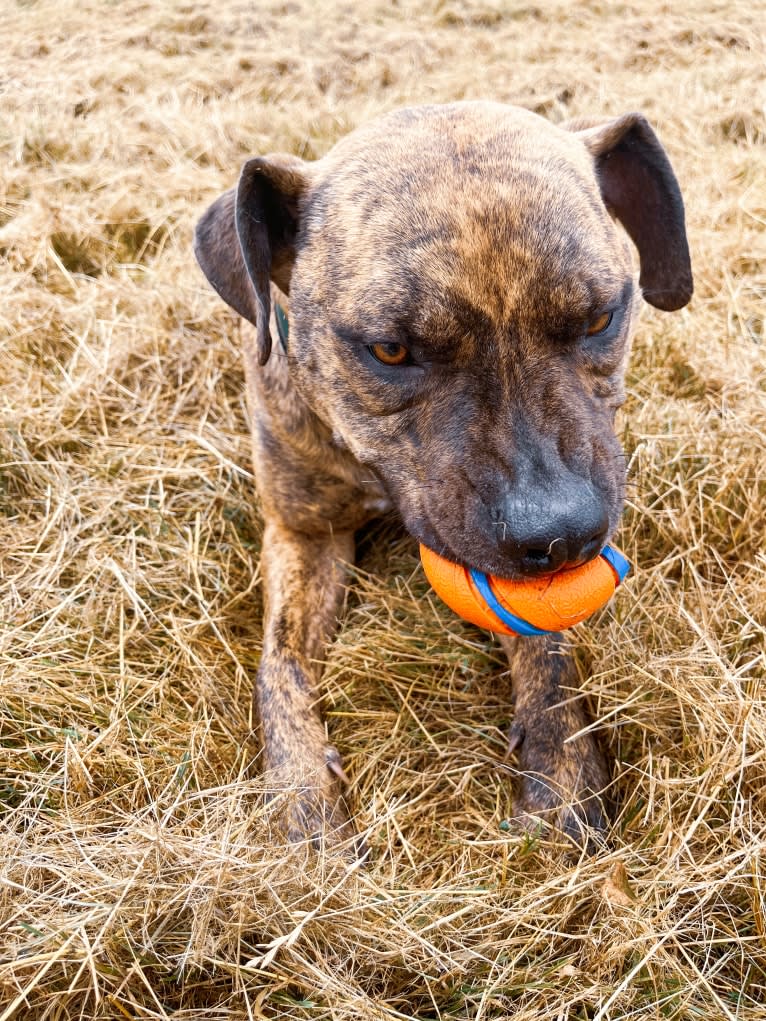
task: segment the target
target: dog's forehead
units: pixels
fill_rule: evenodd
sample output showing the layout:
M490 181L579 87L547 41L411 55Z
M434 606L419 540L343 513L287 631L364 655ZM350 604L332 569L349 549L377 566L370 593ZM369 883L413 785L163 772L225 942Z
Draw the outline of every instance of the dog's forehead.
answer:
M522 108L479 102L403 109L351 132L313 167L317 196L327 211L342 209L344 220L358 213L357 220L374 219L375 210L381 213L380 223L392 208L401 216L411 212L416 218L429 211L436 215L460 211L462 206L484 196L483 208L492 200L512 202L520 188L529 202L535 194L558 190L561 195L583 189L596 194L595 175L590 155L577 136Z
M396 167L419 162L421 157L431 164L434 159L470 162L471 157L487 162L500 153L504 158L510 151L521 157L525 150L535 157L545 150L563 152L566 148L574 160L585 150L573 134L562 130L540 116L520 107L490 102L477 101L400 109L363 125L341 138L321 161L330 173L336 174L352 161L378 158Z
M567 308L593 306L599 286L605 295L624 281L625 266L615 266L616 231L600 197L591 158L578 138L525 110L487 102L403 110L348 135L319 163L306 217L306 237L324 271L325 286L346 292L350 304L356 297L346 281L363 281L366 300L372 305L406 302L413 293L449 292L457 304L480 307L495 319L518 313L520 302L528 305L543 300Z

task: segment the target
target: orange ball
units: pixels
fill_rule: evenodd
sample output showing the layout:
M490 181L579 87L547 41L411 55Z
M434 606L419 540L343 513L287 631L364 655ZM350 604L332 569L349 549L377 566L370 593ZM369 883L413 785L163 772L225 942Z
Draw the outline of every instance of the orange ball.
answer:
M616 549L607 545L599 556L583 565L544 576L520 580L497 578L446 560L421 544L421 558L427 578L436 592L451 609L466 620L496 633L506 634L537 635L564 630L584 620L607 602L630 569L629 561Z

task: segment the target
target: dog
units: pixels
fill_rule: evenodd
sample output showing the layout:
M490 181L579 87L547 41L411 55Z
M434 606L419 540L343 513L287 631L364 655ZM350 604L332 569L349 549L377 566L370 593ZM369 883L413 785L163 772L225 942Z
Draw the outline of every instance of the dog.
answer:
M666 152L642 114L555 125L524 109L489 101L404 108L357 128L315 163L276 153L247 160L237 183L204 213L195 232L195 254L207 279L226 303L253 326L242 332L256 484L265 520L262 559L265 599L263 651L254 691L266 765L276 782L297 792L286 819L290 839L346 840L353 832L344 795L347 778L316 707L322 660L340 614L357 531L372 518L394 508L413 537L449 559L500 577L535 577L583 563L598 555L619 521L624 501L625 463L614 429L633 320L641 297L663 311L686 306L694 290L682 197ZM510 744L519 759L514 811L526 823L545 818L578 842L607 829L610 773L579 701L568 698L577 683L569 647L560 634L543 637L500 637L510 662L514 707ZM641 272L636 280L629 237L638 251Z

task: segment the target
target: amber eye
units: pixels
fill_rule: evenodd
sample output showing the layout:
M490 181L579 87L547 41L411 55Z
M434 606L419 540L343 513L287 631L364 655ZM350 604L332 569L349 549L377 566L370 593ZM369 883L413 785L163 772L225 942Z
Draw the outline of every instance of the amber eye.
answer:
M613 316L613 312L605 312L600 315L587 326L586 333L587 336L595 336L604 333L608 328L612 322Z
M408 348L401 344L400 343L380 343L371 345L369 349L375 358L384 365L391 366L399 366L407 363L410 359L410 354Z

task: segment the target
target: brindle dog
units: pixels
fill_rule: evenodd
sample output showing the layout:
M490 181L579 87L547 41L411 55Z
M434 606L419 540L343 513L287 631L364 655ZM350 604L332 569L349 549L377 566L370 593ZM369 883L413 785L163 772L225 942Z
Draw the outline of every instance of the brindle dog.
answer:
M681 193L664 149L642 115L631 113L608 122L555 126L526 110L484 101L401 109L347 135L320 161L308 163L289 155L252 158L243 167L237 188L222 195L203 216L196 231L196 255L207 278L229 305L256 327L245 331L245 358L256 480L265 518L262 559L266 604L263 655L255 685L266 765L280 782L298 791L289 818L290 836L351 833L342 788L346 782L337 749L330 745L317 708L319 666L343 604L346 564L354 560L354 532L391 506L399 512L409 533L448 558L508 578L549 573L596 556L617 525L623 505L626 465L614 432L615 412L623 401L623 371L640 294L658 309L675 310L689 302L693 288ZM514 806L522 818L545 814L576 839L585 824L603 830L608 822L602 796L610 775L590 731L568 740L588 725L580 701L570 700L576 673L562 637L501 639L511 663L515 716L511 744L518 750L520 779ZM639 250L640 279L634 279L629 243L613 221L618 220ZM289 317L288 338L284 324L272 320L272 301ZM281 324L282 343L272 346L272 331Z

